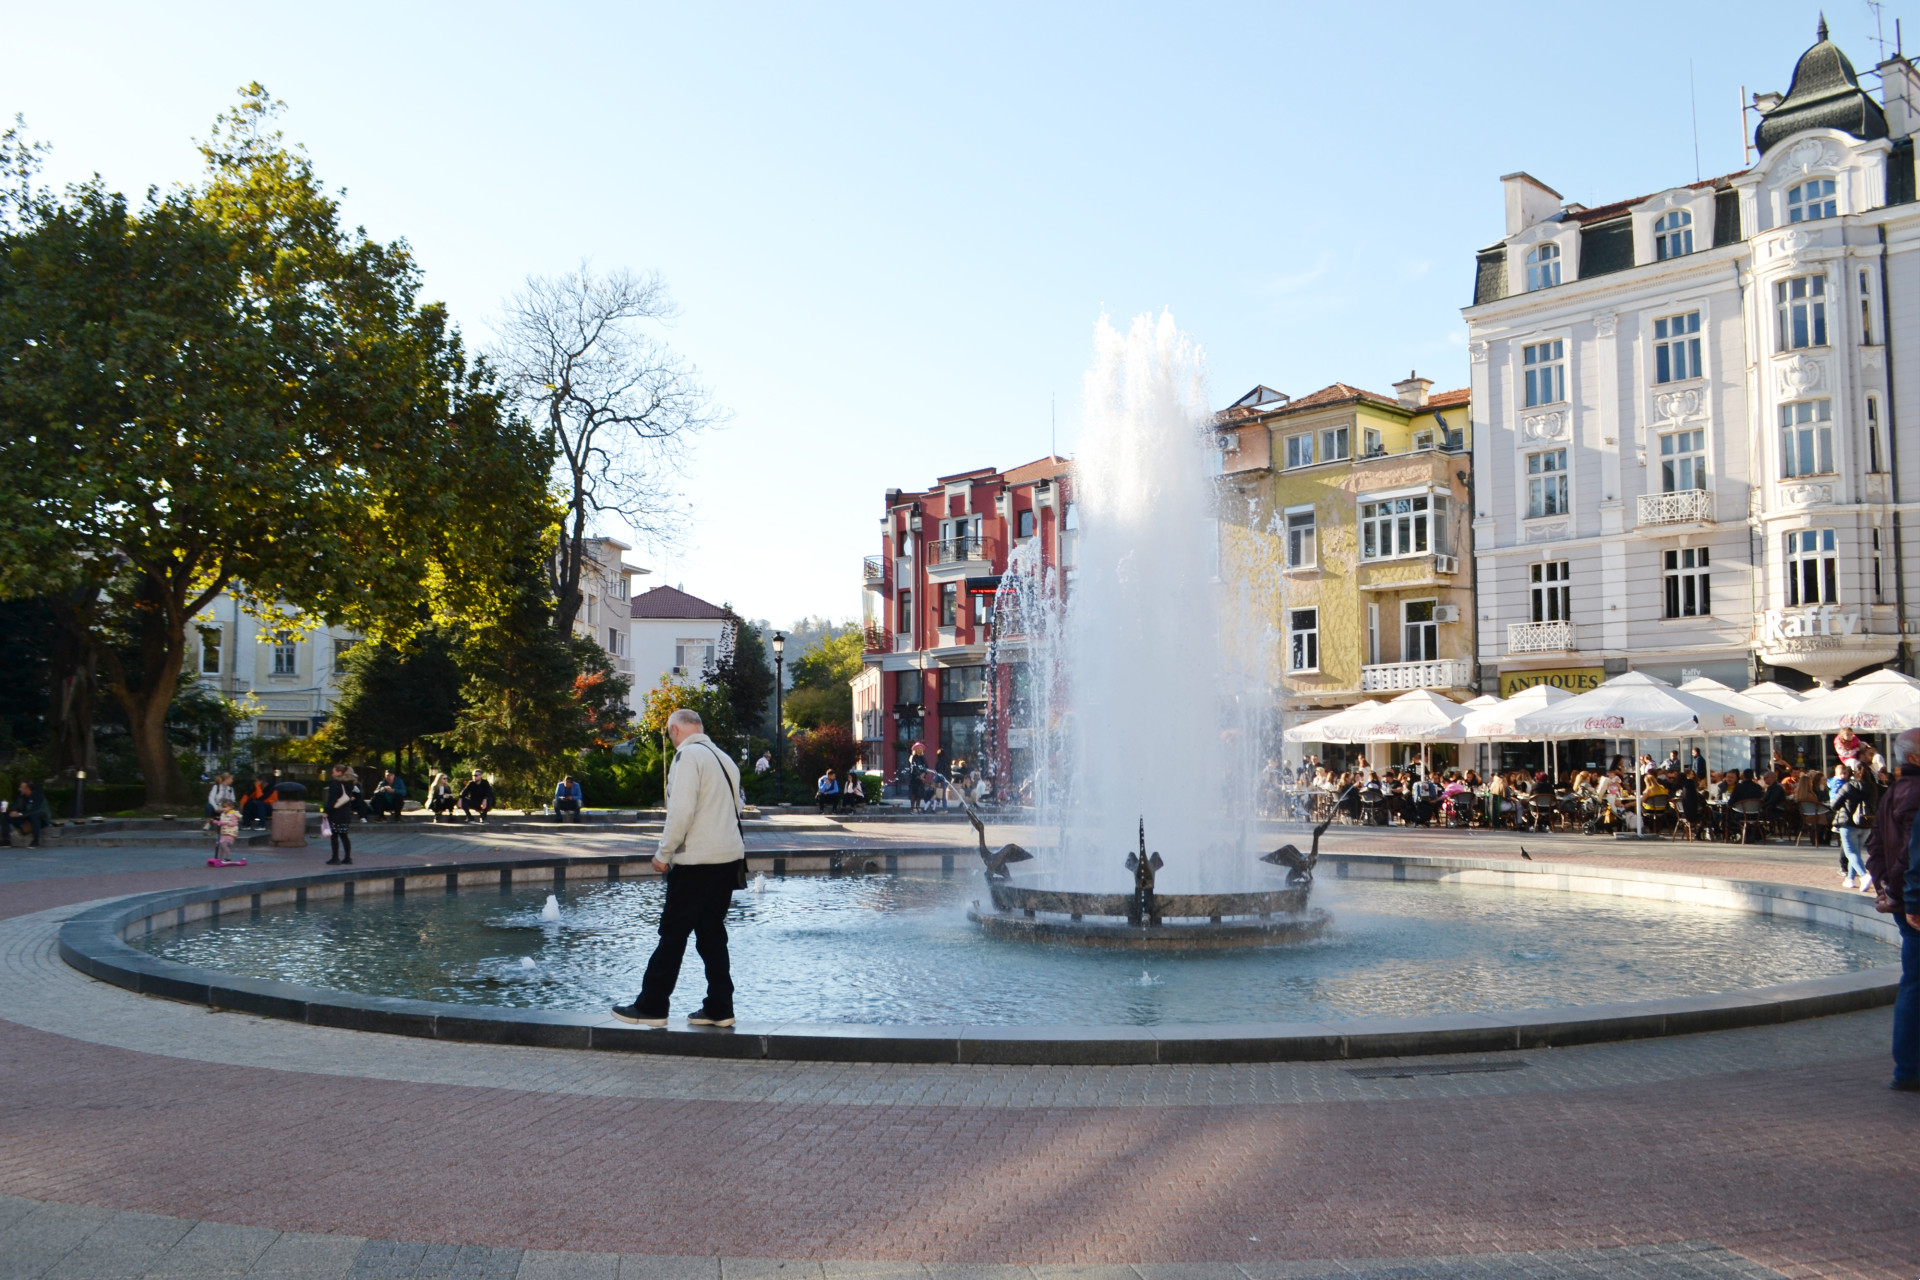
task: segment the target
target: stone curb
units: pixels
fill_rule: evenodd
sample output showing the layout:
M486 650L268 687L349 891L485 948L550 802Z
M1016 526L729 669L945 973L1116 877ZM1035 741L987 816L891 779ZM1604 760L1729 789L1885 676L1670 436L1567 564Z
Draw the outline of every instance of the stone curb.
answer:
M1861 1010L1893 1002L1900 970L1888 967L1751 990L1653 1001L1416 1018L1162 1028L1122 1026L882 1026L745 1021L733 1028L637 1028L601 1015L471 1006L354 994L202 970L149 955L124 941L128 931L172 912L160 927L319 897L455 891L457 887L651 874L647 854L374 868L146 893L92 907L61 925L58 948L65 963L92 977L139 993L315 1025L457 1041L730 1058L857 1062L1022 1065L1209 1064L1356 1059L1543 1048L1748 1027ZM1769 882L1559 864L1517 868L1509 860L1352 854L1322 858L1337 877L1423 880L1663 898L1825 923L1886 937L1895 931L1862 896ZM846 863L864 869L955 868L955 849L921 848L878 851L756 850L748 858L775 871L842 873Z

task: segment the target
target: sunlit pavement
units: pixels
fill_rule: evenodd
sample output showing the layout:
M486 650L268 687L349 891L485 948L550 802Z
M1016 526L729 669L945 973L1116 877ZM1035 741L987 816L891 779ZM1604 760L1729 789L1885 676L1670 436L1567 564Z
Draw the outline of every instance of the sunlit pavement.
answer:
M1522 1068L1474 1072L1472 1060L1423 1060L1455 1071L1380 1078L1358 1063L1199 1067L928 1067L707 1061L441 1043L278 1023L130 995L80 978L52 954L52 931L76 903L148 889L314 870L327 852L250 847L244 872L206 868L202 848L0 849L0 1277L705 1277L950 1274L961 1280L1022 1273L1247 1280L1287 1276L1920 1275L1920 1096L1887 1092L1886 1011L1715 1035L1510 1055ZM1323 850L1503 857L1677 870L1838 887L1837 853L1829 849L1334 827ZM648 851L644 834L588 825L533 832L463 827L355 828L356 865ZM771 819L754 846L815 849L973 843L964 823L895 820L835 825L804 815ZM994 824L993 844L1034 834Z

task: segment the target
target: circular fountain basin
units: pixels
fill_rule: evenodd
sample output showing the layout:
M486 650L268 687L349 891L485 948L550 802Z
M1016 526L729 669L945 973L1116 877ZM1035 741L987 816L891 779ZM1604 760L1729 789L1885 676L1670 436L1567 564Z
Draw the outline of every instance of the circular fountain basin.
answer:
M1468 1052L1708 1030L1844 1011L1890 1002L1898 976L1887 924L1862 897L1789 886L1632 871L1528 867L1458 858L1324 857L1313 893L1332 919L1300 946L1150 954L1114 948L1017 944L982 935L965 913L987 887L962 858L894 852L874 860L900 874L772 877L764 894L738 894L731 924L741 1023L733 1030L639 1029L613 1022L606 1006L630 998L651 948L661 889L641 857L352 871L145 895L92 907L62 926L61 955L80 970L140 992L317 1024L462 1040L725 1056L874 1061L1021 1062L1218 1062ZM699 963L689 952L679 1008L699 999ZM560 899L561 920L540 919L548 892Z
M995 879L989 884L992 907L986 909L976 900L967 915L982 931L997 937L1153 951L1173 951L1280 945L1308 941L1323 934L1331 918L1325 910L1307 907L1310 883L1274 890L1212 893L1155 893L1152 915L1143 914L1131 894L1086 892Z

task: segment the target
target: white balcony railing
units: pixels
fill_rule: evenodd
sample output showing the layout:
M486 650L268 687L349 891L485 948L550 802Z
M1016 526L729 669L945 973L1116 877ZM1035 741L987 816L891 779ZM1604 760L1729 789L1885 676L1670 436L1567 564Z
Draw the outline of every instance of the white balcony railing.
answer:
M1511 624L1508 629L1508 651L1515 654L1528 653L1573 651L1577 648L1574 626L1569 620L1531 623Z
M1469 687L1472 679L1471 664L1458 658L1426 661L1364 665L1361 670L1361 688L1363 692L1401 692L1422 689L1442 690Z
M1638 499L1638 526L1648 526L1687 523L1705 523L1714 521L1712 494L1699 488L1665 493L1643 494Z

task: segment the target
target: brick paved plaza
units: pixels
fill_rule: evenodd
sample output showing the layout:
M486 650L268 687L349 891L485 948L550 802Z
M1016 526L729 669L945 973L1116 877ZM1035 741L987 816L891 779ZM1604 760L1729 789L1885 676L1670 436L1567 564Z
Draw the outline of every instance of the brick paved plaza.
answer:
M983 1280L1020 1269L1087 1277L1488 1276L1920 1275L1920 1108L1887 1090L1887 1010L1704 1036L1509 1054L1490 1072L1483 1058L1199 1067L973 1067L717 1061L446 1043L287 1024L132 995L74 974L52 952L56 924L87 901L213 879L201 849L130 847L0 852L0 1280L267 1275L293 1277L733 1277L927 1274ZM1834 886L1831 851L1526 837L1535 859L1680 870ZM377 865L513 856L645 851L643 841L589 826L551 835L410 828L357 835L356 861ZM755 835L770 846L961 840L960 826L912 823L833 829L803 824ZM1512 838L1393 832L1369 841L1369 851L1518 856ZM309 871L325 853L253 848L247 878Z

